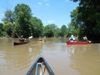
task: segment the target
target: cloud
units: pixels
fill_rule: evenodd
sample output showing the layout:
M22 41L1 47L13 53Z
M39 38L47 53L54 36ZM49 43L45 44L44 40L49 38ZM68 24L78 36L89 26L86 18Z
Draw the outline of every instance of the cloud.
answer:
M50 0L37 0L43 2L48 2Z
M47 24L50 24L54 23L54 20L47 20Z
M47 6L50 6L50 4L48 3L44 4Z
M39 0L39 2L37 4L39 5L50 6L49 2L48 1L50 0Z
M43 5L43 3L41 2L36 3L39 5Z
M48 2L50 0L43 0L44 2Z

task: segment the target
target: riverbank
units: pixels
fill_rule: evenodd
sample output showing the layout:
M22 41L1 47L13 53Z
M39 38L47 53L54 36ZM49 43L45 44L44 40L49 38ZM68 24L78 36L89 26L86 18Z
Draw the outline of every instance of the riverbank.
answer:
M0 39L13 39L10 37L0 37Z

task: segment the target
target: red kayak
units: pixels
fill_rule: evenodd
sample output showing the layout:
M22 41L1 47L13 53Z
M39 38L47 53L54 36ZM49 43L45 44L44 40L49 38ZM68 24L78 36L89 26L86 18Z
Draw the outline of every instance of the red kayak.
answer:
M68 45L80 45L91 44L88 42L78 41L70 42L70 41L65 43Z

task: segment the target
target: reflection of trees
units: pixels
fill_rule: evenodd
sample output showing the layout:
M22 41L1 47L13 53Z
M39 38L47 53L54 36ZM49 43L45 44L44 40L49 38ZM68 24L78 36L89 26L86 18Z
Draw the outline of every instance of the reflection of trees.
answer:
M78 54L79 56L79 54L84 55L82 54L86 53L89 49L90 51L91 45L72 45L74 46L70 45L72 46L68 46L68 50L70 54L74 55L74 56Z
M26 71L30 68L29 67L32 63L38 54L40 54L40 52L42 47L43 46L36 42L33 43L32 41L28 44L16 46L11 45L7 44L8 43L4 41L4 43L2 40L3 45L5 44L6 45L2 47L0 47L5 56L4 55L3 59L7 62L5 64L2 68L1 66L0 69L3 69L5 72L5 75L7 70L8 75L10 73L8 73L10 70L13 75L14 73L12 72L19 73L20 73L21 70L21 73L26 73L24 72ZM38 46L33 46L36 44ZM8 68L6 70L4 70L6 69L4 67ZM28 50L31 49L31 52ZM1 59L3 58L2 57L0 57ZM2 46L2 44L0 44L1 46ZM13 42L8 42L11 43ZM23 75L25 74L21 74Z
M99 72L100 66L99 68L100 63L98 62L100 62L99 57L100 59L100 52L98 52L99 50L99 46L98 48L94 46L97 46L95 45L83 45L79 46L73 46L74 50L74 54L71 56L72 60L73 63L71 64L72 68L73 68L78 71L79 71L81 75L96 75L94 74L99 75L100 74L100 70Z

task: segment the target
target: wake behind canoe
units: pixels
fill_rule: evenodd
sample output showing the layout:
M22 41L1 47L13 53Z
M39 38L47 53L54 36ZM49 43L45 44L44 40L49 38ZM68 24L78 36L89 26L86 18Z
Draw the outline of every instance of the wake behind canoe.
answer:
M30 69L27 73L26 75L46 75L45 72L45 68L47 70L48 74L49 75L55 75L53 71L49 65L43 57L39 57L33 64Z

